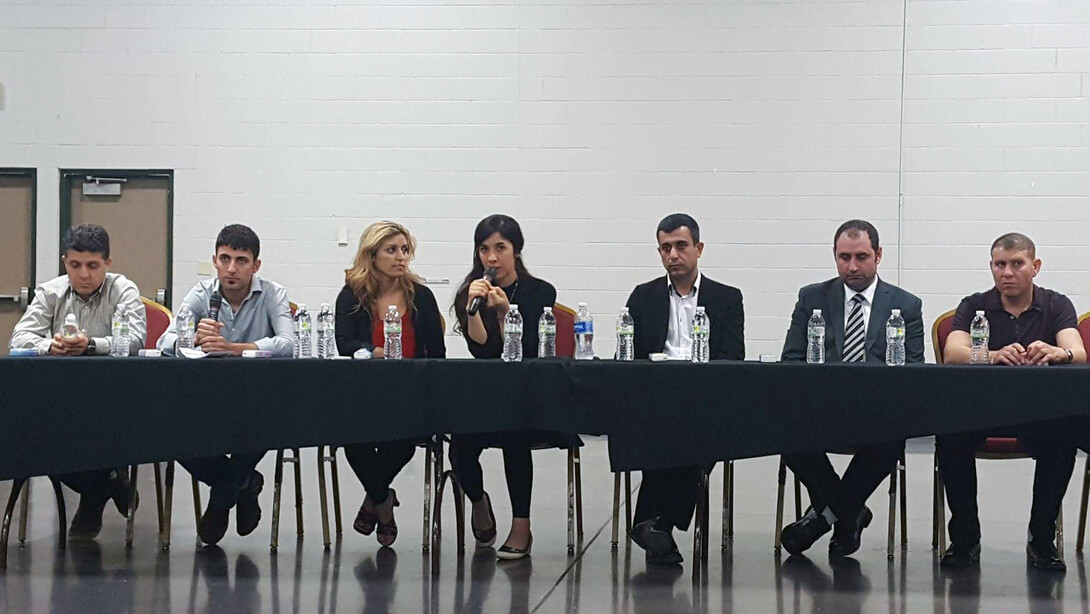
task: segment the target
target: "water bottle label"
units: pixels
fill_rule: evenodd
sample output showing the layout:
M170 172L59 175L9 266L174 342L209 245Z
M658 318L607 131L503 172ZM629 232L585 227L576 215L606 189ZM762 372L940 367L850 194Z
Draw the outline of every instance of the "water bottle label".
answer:
M388 324L390 323L384 325L384 332L386 335L395 334L401 334L402 330L400 323L394 324Z
M550 325L540 324L539 327L539 335L556 334L556 325Z
M581 334L593 333L593 321L577 321L574 325L574 332L576 335Z

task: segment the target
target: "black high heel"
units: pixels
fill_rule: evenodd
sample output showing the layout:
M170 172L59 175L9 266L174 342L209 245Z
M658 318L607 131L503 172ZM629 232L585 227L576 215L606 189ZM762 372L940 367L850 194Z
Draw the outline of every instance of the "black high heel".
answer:
M473 526L472 515L470 521L471 527L476 543L477 548L488 548L494 545L497 534L496 520L493 511L489 495L486 491L483 496L487 503L489 518L492 526L488 529L480 530Z

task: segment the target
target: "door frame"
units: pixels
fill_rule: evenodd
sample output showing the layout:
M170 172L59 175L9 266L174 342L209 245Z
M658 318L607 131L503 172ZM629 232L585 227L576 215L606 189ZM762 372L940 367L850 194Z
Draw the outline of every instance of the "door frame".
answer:
M36 252L37 246L37 238L38 188L37 183L38 173L36 168L2 167L0 171L0 176L29 178L31 182L31 226L30 249L30 280L28 302L33 300L34 291L37 284L37 256Z
M168 265L166 285L166 306L170 306L172 298L173 282L174 196L174 169L82 169L59 169L59 201L60 206L59 225L59 244L63 246L64 236L71 225L72 215L71 180L91 175L107 176L127 179L134 178L165 178L168 182L167 205L167 259ZM59 274L64 274L64 264L59 262ZM157 297L151 296L152 301Z

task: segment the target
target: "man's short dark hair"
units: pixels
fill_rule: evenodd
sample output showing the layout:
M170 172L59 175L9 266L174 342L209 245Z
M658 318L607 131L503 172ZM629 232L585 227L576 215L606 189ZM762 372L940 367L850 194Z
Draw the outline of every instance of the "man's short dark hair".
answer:
M239 224L233 224L224 227L219 233L216 239L215 248L217 252L219 248L225 246L235 250L248 251L252 253L254 260L258 259L260 251L260 240L254 231L247 226Z
M834 251L836 243L842 234L847 233L850 238L857 238L859 234L864 232L868 235L871 245L873 251L877 252L879 248L879 235L877 229L870 223L864 220L858 219L854 219L845 222L838 228L834 236Z
M656 232L656 236L660 232L669 234L682 227L687 227L690 231L694 245L700 241L700 233L699 226L695 219L684 213L674 213L663 218L659 223Z
M1035 244L1028 236L1015 232L1002 235L993 242L991 249L993 252L997 247L1007 251L1027 251L1031 258L1035 258Z
M96 224L84 223L69 229L65 235L62 247L62 254L69 251L98 253L105 259L110 259L110 247L109 236L105 228Z

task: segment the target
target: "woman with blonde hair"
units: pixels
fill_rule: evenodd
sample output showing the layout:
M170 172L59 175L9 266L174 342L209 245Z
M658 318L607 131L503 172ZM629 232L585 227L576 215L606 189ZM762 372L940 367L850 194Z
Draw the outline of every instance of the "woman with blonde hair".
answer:
M352 266L346 269L345 284L336 301L336 343L341 356L351 356L360 349L369 350L374 358L384 358L384 316L389 306L396 306L402 317L402 352L404 358L446 358L442 319L434 295L408 267L415 254L416 242L407 228L395 222L382 221L371 224L363 231ZM389 547L398 536L392 508L398 505L396 495L390 486L394 478L411 459L415 450L415 440L345 445L345 456L365 489L366 495L353 524L354 530L366 536L376 531L378 543Z

